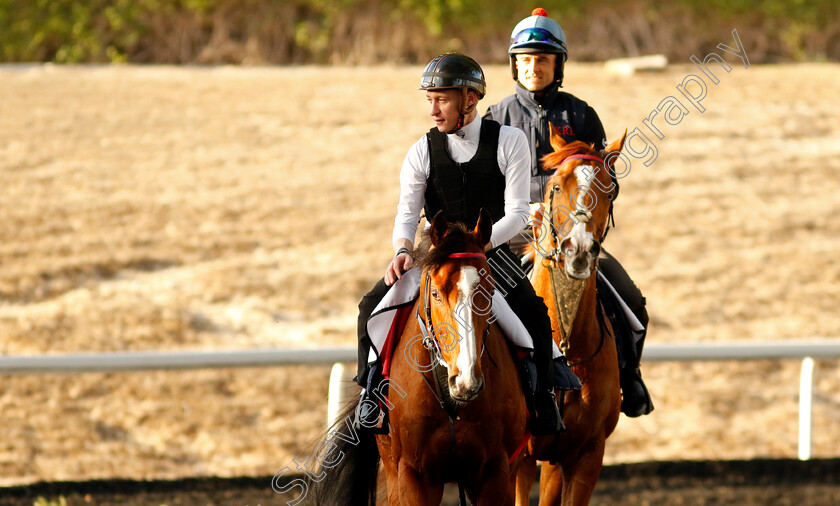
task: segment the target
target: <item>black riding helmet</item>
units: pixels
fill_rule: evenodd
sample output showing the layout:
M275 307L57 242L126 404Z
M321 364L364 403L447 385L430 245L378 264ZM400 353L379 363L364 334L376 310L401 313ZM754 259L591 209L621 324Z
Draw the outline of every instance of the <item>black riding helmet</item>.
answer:
M483 71L478 63L470 57L456 52L441 55L435 58L426 66L421 78L420 90L455 88L472 88L478 93L480 98L484 97L486 89L486 83Z
M468 109L465 107L468 90L472 89L478 94L479 100L484 97L486 90L485 75L479 64L472 58L463 54L453 52L441 55L435 58L426 66L421 77L420 90L433 91L448 89L461 89L460 120L455 129L451 133L455 132L463 126L464 117L475 108L475 104Z

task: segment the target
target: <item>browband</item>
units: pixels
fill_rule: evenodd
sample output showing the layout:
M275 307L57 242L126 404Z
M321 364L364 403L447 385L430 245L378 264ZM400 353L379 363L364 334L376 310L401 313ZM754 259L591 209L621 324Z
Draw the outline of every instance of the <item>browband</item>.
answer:
M562 162L555 172L555 176L560 168L567 162L571 160L578 159L583 159L590 160L602 163L604 163L604 160L590 155L584 155L580 154L578 155L573 155L566 158Z
M486 259L486 256L482 253L451 253L448 258L452 259L455 258L475 258Z

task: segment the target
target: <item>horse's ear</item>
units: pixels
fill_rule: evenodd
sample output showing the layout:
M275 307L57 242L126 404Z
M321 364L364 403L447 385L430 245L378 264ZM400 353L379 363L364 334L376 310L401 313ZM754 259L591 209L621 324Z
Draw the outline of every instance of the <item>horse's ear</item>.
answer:
M485 208L481 208L478 220L474 229L473 233L477 236L483 248L489 242L492 234L492 219L489 213Z
M555 152L563 148L566 144L565 140L557 132L557 131L551 122L549 122L550 134L550 143Z
M607 154L615 152L620 152L623 148L627 133L626 128L621 138L615 141L606 147L604 152Z
M435 214L432 222L429 233L430 240L432 245L436 246L439 241L443 238L448 228L448 223L442 209Z

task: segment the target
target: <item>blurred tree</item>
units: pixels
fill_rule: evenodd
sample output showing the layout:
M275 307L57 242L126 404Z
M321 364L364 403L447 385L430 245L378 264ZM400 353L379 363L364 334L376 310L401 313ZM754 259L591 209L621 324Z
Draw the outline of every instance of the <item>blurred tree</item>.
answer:
M569 38L570 56L579 61L657 52L676 60L712 49L736 28L753 61L840 59L840 3L835 0L597 0L541 1L507 0L491 5L475 0L0 0L0 60L5 61L200 63L330 63L423 62L444 51L455 50L466 52L483 62L504 62L510 29L539 4L561 23Z

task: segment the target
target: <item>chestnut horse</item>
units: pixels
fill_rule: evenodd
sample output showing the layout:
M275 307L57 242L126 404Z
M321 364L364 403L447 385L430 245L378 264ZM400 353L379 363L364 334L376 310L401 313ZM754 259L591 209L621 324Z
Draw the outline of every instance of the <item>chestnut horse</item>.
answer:
M433 220L430 231L431 249L415 266L421 270L420 297L411 309L407 324L394 351L388 380L390 392L385 402L389 408L389 433L372 436L364 430L348 444L333 438L332 456L342 455L342 459L321 459L331 464L317 494L323 504L353 505L371 503L375 500L377 461L380 455L385 470L390 506L440 505L445 483L458 482L463 503L465 496L475 505L514 505L516 471L529 436L527 429L527 410L519 376L506 340L493 320L491 302L494 286L489 266L483 252L491 234L492 222L488 213L483 210L473 231L459 224L449 224L440 212Z
M554 176L548 181L542 216L534 228L536 259L530 277L536 293L544 298L552 322L553 338L565 355L573 371L582 381L582 390L565 392L564 422L567 430L553 437L533 439L520 469L517 484L517 505L529 504L527 498L536 473L536 460L543 461L540 479L540 505L575 505L588 504L601 471L606 440L617 424L620 408L619 368L614 334L597 300L597 259L612 216L612 202L619 190L610 163L620 154L626 134L599 153L591 145L578 141L566 144L552 127L551 144L555 151L542 158L544 167L556 169Z

